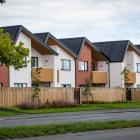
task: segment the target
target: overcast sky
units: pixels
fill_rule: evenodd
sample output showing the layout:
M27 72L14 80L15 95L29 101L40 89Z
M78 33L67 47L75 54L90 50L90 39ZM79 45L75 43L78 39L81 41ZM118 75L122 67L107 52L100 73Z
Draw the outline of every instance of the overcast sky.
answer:
M32 32L50 32L58 38L77 37L83 36L87 37L90 41L95 42L99 41L122 40L129 39L135 44L140 43L140 0L7 0L7 4L0 5L0 26L17 25L22 24Z

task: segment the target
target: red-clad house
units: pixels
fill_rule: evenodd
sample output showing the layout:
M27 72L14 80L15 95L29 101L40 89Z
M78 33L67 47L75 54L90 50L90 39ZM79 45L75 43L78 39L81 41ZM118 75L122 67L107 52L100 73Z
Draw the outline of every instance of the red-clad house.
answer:
M75 78L76 83L76 87L80 87L85 86L87 85L87 81L88 79L92 81L93 87L94 85L98 86L102 85L104 86L106 85L108 81L107 80L107 72L98 72L98 61L107 61L107 58L91 43L87 38L83 37L78 37L80 38L72 38L60 39L61 42L77 56L76 60L75 58L76 70L76 80ZM94 78L93 76L94 74Z
M9 85L9 71L8 67L7 67L4 65L0 65L0 87L8 87Z

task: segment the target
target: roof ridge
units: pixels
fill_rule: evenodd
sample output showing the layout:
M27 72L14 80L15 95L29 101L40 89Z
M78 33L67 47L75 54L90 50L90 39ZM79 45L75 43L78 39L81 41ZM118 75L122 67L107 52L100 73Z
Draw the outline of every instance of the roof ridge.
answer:
M50 32L41 32L39 33L32 33L36 35L39 34L50 34Z
M103 41L99 42L94 42L91 44L98 43L107 43L116 42L120 42L131 41L129 40L115 40L117 41L113 40L115 41L105 41L101 42Z
M61 38L58 40L65 40L78 39L86 39L86 37L73 37L71 38Z

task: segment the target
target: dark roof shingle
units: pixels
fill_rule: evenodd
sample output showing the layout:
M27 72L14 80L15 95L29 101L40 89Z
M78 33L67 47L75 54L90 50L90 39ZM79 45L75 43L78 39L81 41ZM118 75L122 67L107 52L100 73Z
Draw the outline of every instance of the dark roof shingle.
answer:
M44 33L37 33L33 34L35 35L44 42L45 42L47 37L49 34L48 32Z
M22 26L23 25L17 25L13 26L1 27L2 28L3 28L5 32L8 32L11 36L14 42L15 42L17 38L19 33Z
M83 42L85 38L83 37L80 37L76 38L72 38L60 39L61 42L66 45L67 48L72 51L75 55L79 55L79 53L81 49Z
M101 42L97 42L93 43L98 49L99 47L99 50L103 53L108 57L109 57L110 62L122 62L125 54L125 52L128 46L129 40L124 40L122 41L117 41Z

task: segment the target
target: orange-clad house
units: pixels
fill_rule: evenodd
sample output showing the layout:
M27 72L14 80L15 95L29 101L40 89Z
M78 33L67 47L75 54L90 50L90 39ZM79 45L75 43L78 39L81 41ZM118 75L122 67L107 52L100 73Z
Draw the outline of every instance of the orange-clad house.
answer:
M72 38L60 39L61 42L77 56L77 57L75 60L76 68L75 72L76 76L75 83L76 81L76 87L83 87L87 85L87 81L88 79L92 81L92 85L95 86L107 86L108 84L108 68L103 68L103 63L107 63L108 59L86 38L84 37L80 37L78 38Z

